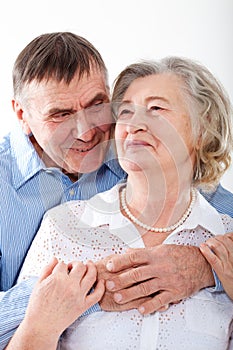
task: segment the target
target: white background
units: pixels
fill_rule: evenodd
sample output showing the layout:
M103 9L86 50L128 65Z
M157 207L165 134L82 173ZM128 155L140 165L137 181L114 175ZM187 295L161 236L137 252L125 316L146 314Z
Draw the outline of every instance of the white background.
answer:
M117 74L127 65L143 58L158 58L169 55L180 55L195 59L206 65L223 84L233 103L233 75L232 71L233 57L233 0L113 0L42 0L38 1L16 0L3 0L1 4L0 17L0 36L1 40L0 63L0 111L1 121L0 136L10 130L16 120L11 108L12 87L11 78L12 67L19 52L35 37L45 32L64 31L72 31L85 37L95 45L102 55L109 70L110 84ZM233 166L224 177L222 182L225 187L233 192Z

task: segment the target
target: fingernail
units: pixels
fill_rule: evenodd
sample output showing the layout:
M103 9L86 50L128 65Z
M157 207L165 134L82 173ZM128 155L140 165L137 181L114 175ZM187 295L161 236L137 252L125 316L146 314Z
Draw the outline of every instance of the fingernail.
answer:
M115 286L115 283L112 281L106 281L106 287L108 290L112 290Z
M113 267L113 262L112 261L108 261L106 265L106 267L108 271L112 271Z
M122 295L119 293L115 293L114 295L114 299L116 302L120 302L122 299Z
M138 311L142 314L145 312L145 308L142 306L141 305L138 309Z

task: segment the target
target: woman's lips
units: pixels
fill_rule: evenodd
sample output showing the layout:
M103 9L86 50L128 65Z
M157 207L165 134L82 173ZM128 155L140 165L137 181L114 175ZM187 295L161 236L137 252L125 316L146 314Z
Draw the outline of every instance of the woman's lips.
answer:
M151 146L148 142L141 140L127 140L125 143L125 148L133 147L142 146Z

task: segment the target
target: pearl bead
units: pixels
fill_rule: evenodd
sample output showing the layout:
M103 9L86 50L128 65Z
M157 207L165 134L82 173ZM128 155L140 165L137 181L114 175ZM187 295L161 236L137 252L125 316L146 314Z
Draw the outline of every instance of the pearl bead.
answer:
M143 223L132 214L129 209L126 202L126 188L124 187L121 192L120 199L122 208L131 220L133 222L137 225L147 230L148 231L156 232L157 233L169 232L174 230L185 222L189 216L193 208L196 198L196 191L193 187L191 190L191 198L192 198L189 206L185 212L182 216L180 220L179 220L174 224L170 226L162 228L159 228L147 225L148 224Z

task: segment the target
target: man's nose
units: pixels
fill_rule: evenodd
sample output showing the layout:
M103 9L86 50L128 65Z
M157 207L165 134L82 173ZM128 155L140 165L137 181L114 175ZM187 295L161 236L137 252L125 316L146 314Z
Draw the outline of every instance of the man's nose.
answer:
M82 110L75 114L73 118L72 133L73 137L77 139L79 139L85 142L91 141L96 132L95 128L90 119L89 121L86 115L85 116L85 111Z

